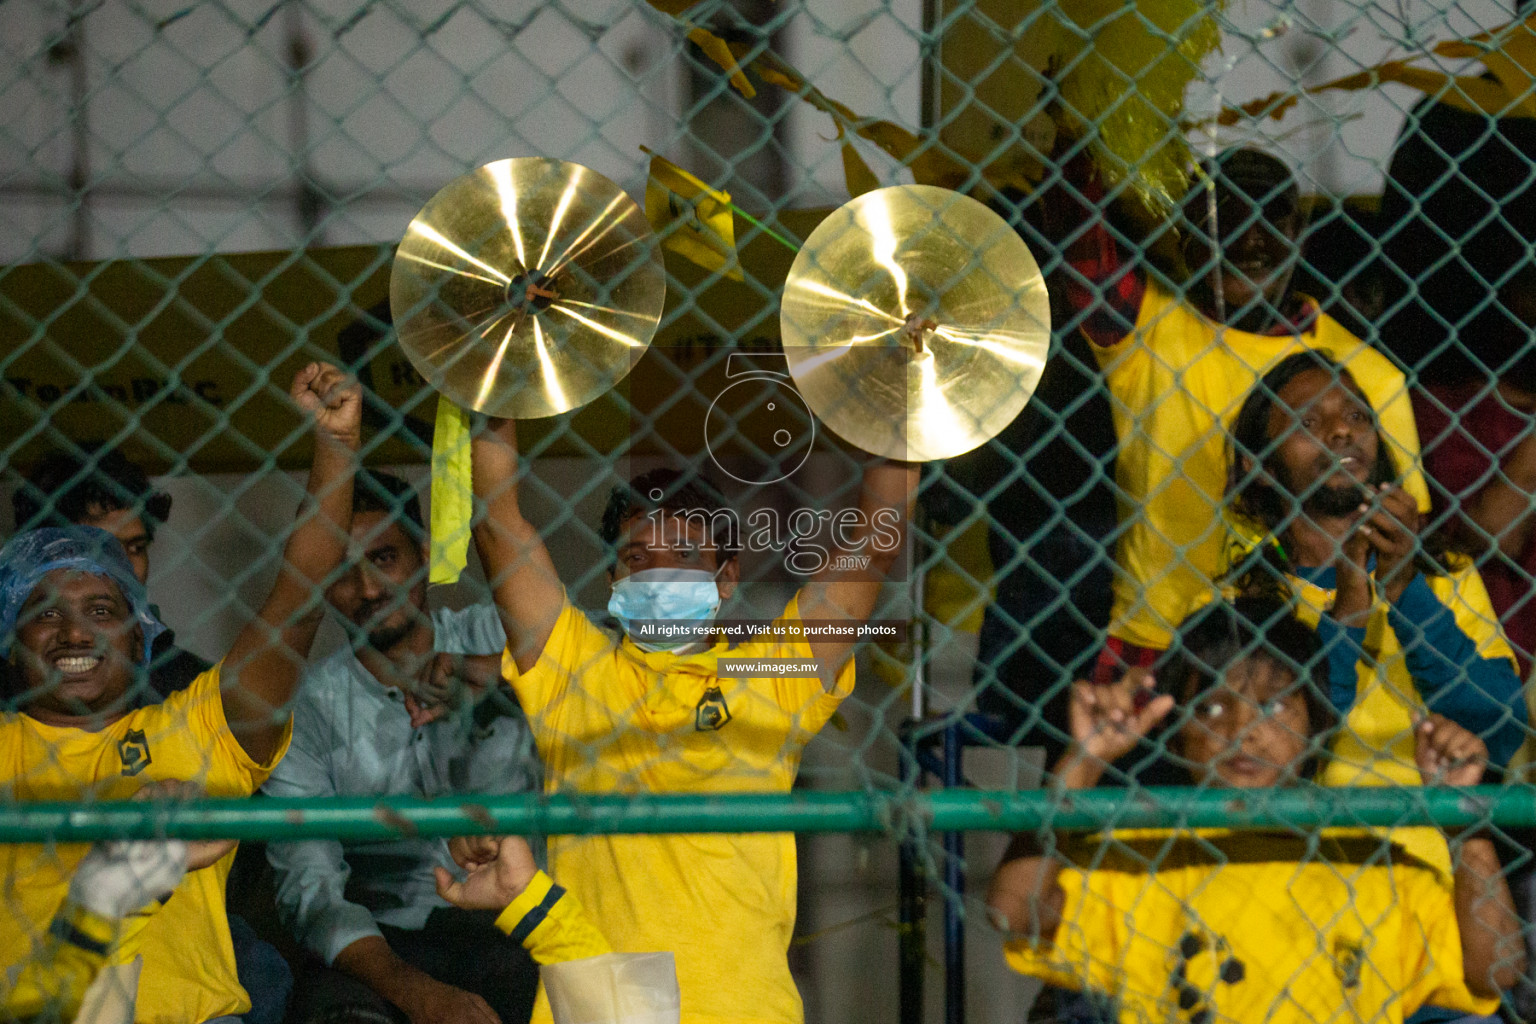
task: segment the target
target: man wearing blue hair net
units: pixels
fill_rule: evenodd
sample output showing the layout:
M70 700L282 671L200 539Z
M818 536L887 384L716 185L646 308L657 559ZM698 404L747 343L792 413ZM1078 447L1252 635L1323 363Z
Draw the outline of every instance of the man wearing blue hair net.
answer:
M112 611L127 613L123 631L134 649L125 652L124 677L132 690L142 667L146 666L156 637L165 631L116 536L90 525L62 528L39 528L19 534L0 551L0 656L13 659L19 668L24 668L30 656L40 660L37 673L19 675L23 685L41 680L43 687L35 692L23 691L23 702L34 717L60 714L67 717L82 710L90 715L107 710L99 705L103 689L118 680L109 673L93 672L77 655L58 662L58 678L52 678L41 652L32 652L20 642L22 633L55 623L60 614L57 608L42 610L36 607L72 593L89 591L112 606Z
M269 596L220 662L162 703L135 709L131 690L140 684L159 624L121 547L110 534L88 527L28 531L0 549L0 651L7 660L16 694L0 718L0 787L18 801L122 799L152 787L189 782L216 796L248 796L259 787L286 750L291 732L289 701L322 617L321 591L346 554L362 399L355 383L334 366L314 362L296 374L290 395L314 426L315 448L305 505L283 548L283 563ZM192 870L121 957L144 956L135 1019L140 1024L192 1024L244 1013L250 1003L237 978L222 895L232 857ZM65 899L69 881L87 846L0 845L5 898L0 899L0 973L25 961Z

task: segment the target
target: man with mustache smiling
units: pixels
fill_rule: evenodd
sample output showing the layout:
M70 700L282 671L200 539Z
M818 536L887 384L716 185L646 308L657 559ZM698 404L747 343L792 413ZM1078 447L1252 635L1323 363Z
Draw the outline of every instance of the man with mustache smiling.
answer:
M121 543L138 580L148 586L152 548L157 530L167 522L173 502L170 495L155 490L142 469L117 450L86 442L74 450L56 449L40 459L10 498L17 530L41 526L92 525L113 534ZM199 656L178 647L170 628L156 638L148 679L150 689L141 695L145 703L158 700L184 688L211 666Z
M163 702L134 708L132 689L146 675L155 637L163 629L119 542L110 534L94 527L46 528L19 534L0 553L0 648L20 689L14 710L0 714L0 786L17 801L120 799L168 783L195 783L214 796L249 796L289 746L291 720L285 709L320 621L318 589L344 557L361 420L361 391L339 368L314 362L295 375L291 399L314 425L314 451L306 503L282 550L283 561L269 595L220 663ZM194 864L170 901L145 925L140 946L144 961L134 1018L141 1024L184 1024L229 1018L249 1010L249 999L237 980L223 892L232 857L226 854L210 865ZM0 872L7 896L0 904L0 971L21 964L63 901L73 872L86 853L83 844L0 846Z
M17 530L43 526L94 526L112 534L120 542L138 581L148 587L156 531L167 524L172 505L171 495L155 490L144 470L118 450L89 442L48 452L33 467L10 498ZM230 926L241 983L251 997L253 1010L244 1015L244 1024L281 1024L294 985L291 970L277 949L258 935L237 909L249 909L239 867L235 869L229 889ZM212 665L176 643L175 633L168 627L154 639L145 686L135 688L134 699L137 705L153 704L187 687ZM0 686L9 692L4 663L0 661ZM245 856L261 856L259 844ZM151 605L151 610L159 619L159 609Z
M350 646L308 667L296 701L293 747L263 788L269 796L294 797L414 795L424 797L533 790L540 776L528 728L509 693L499 686L505 635L494 606L480 604L457 611L427 609L428 548L419 499L408 483L387 473L360 471L354 491L351 543L347 561L325 598L351 636ZM331 839L268 844L267 855L276 872L278 912L303 947L321 962L302 974L290 1020L295 1024L334 1019L408 1019L414 1024L523 1024L532 1010L537 971L523 947L494 928L495 914L457 909L438 896L435 868L458 872L443 840L404 838L396 841L346 844Z

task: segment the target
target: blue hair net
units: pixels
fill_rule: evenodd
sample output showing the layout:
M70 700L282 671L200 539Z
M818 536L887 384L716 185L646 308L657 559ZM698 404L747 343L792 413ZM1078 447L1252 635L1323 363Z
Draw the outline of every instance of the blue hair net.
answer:
M34 590L47 574L60 569L74 570L109 579L118 587L143 635L143 663L148 664L154 639L166 629L151 608L144 588L135 575L122 546L112 534L95 527L75 526L63 528L41 528L19 533L0 549L0 657L9 657L21 611Z

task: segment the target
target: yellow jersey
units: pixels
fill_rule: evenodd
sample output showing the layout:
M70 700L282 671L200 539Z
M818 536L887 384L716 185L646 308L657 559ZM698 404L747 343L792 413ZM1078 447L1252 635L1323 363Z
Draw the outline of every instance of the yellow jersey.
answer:
M191 780L216 797L247 797L260 786L287 748L288 735L268 763L255 763L234 738L225 719L220 692L220 666L215 666L160 704L136 710L98 731L46 725L24 714L0 714L0 794L12 801L125 800L151 781ZM214 865L188 873L169 901L145 926L134 951L144 956L135 1018L141 1024L194 1024L220 1015L244 1013L251 1005L237 978L223 890L235 855L231 852ZM0 845L0 873L5 888L0 903L0 971L26 962L40 949L47 927L65 900L70 877L90 846L82 843L51 846L32 844Z
M761 634L732 649L723 644L692 655L647 652L602 630L567 601L535 667L519 675L508 651L506 672L528 717L545 768L547 792L614 793L789 792L804 748L854 687L853 661L850 657L828 692L818 678L721 678L718 658L811 658L807 642ZM682 999L682 1024L799 1024L804 1010L786 960L796 912L797 868L793 834L747 834L560 836L549 840L551 875L580 901L616 952L673 952ZM799 620L798 599L792 600L774 627ZM547 999L541 993L533 1020L550 1022Z
M1252 388L1272 365L1305 347L1322 351L1348 369L1375 410L1407 489L1426 512L1431 505L1419 462L1419 441L1405 379L1395 365L1319 310L1305 335L1263 335L1222 328L1149 277L1135 330L1114 346L1093 346L1109 392L1117 439L1116 480L1123 529L1117 546L1111 635L1143 647L1166 649L1177 627L1220 569L1226 531L1221 514L1227 473L1227 428Z
M1415 578L1405 596L1408 615L1390 605L1373 586L1374 600L1365 628L1350 631L1359 647L1355 670L1356 696L1333 742L1319 781L1329 786L1417 786L1423 783L1415 761L1414 722L1425 714L1425 702L1412 673L1397 627L1430 630L1412 638L1420 651L1432 651L1437 635L1454 629L1477 657L1457 660L1457 669L1470 675L1462 693L1474 705L1460 708L1437 703L1442 712L1485 736L1498 764L1504 761L1523 736L1523 711L1515 656L1503 634L1478 571L1466 560L1458 560L1453 573ZM1316 629L1335 600L1334 570L1329 567L1290 577L1300 619ZM1442 834L1431 827L1391 829L1392 839L1449 879L1453 873L1450 853ZM1471 721L1482 704L1481 717L1487 718L1487 705L1498 705L1501 691L1511 710L1522 714L1493 729L1480 728ZM1502 687L1496 670L1496 662L1506 661L1509 671Z
M1361 637L1356 665L1356 698L1334 743L1321 781L1329 785L1419 785L1421 781L1415 761L1414 723L1426 713L1425 703L1394 621L1393 608L1377 591ZM1502 631L1482 579L1470 561L1456 559L1452 573L1415 577L1405 598L1432 597L1434 604L1421 611L1409 604L1409 627L1425 631L1422 637L1409 637L1420 647L1433 647L1433 632L1454 628L1480 660L1507 663L1508 702L1523 720L1525 708L1519 697L1518 661ZM1316 629L1335 599L1332 568L1312 571L1312 578L1290 577L1298 599L1297 616ZM1476 698L1499 697L1494 685L1473 674L1470 679ZM1484 736L1499 763L1510 754L1499 750L1496 736ZM1470 673L1478 668L1474 661L1458 662L1457 669ZM1451 613L1443 622L1436 623L1435 605ZM1464 717L1448 707L1443 712L1455 721ZM1517 747L1522 730L1517 722L1512 729Z
M1478 999L1464 985L1461 940L1452 898L1433 869L1371 835L1326 832L1315 849L1295 834L1204 832L1193 834L1135 832L1065 844L1062 853L1069 861L1058 877L1066 899L1054 941L1036 945L1019 938L1005 944L1005 957L1013 969L1063 987L1091 991L1111 1003L1123 1023L1240 1021L1246 1024L1313 1024L1318 1021L1399 1022L1425 1004L1484 1015L1496 1011L1499 1001Z

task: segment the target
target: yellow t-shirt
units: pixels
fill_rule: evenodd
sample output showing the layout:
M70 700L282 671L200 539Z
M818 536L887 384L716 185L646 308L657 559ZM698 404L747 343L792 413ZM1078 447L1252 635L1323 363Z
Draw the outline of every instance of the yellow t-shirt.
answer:
M1326 833L1315 852L1308 852L1306 839L1289 834L1203 832L1193 835L1121 834L1069 846L1059 880L1066 898L1055 941L1033 948L1027 940L1011 940L1004 955L1014 970L1069 988L1088 989L1115 1001L1121 1022L1191 1022L1198 1019L1264 1024L1304 1024L1339 1020L1397 1023L1425 1004L1473 1013L1493 1013L1499 1002L1474 997L1464 984L1461 941L1451 895L1431 868L1367 835Z
M19 801L124 800L151 781L191 780L218 797L248 796L260 786L287 748L287 735L269 763L256 764L230 733L220 696L219 665L164 702L132 712L98 732L45 725L24 714L0 714L0 799ZM139 1024L194 1024L219 1015L243 1013L251 1004L237 979L223 891L233 859L233 852L212 866L188 873L172 897L143 930L137 950L144 957L136 1013ZM28 961L63 901L74 869L89 850L89 844L39 845L0 845L0 875L4 885L0 906L0 970Z
M1425 713L1425 705L1409 671L1403 648L1389 621L1389 603L1377 592L1367 620L1364 648L1367 657L1357 661L1357 697L1335 739L1319 781L1329 786L1416 786L1423 783L1415 761L1414 721ZM1475 567L1463 560L1452 574L1421 577L1440 602L1451 610L1456 624L1474 643L1483 658L1504 658L1516 667L1515 656L1502 632L1486 590ZM1450 851L1441 833L1430 827L1391 829L1392 839L1450 879L1452 871ZM1289 578L1298 598L1297 616L1313 628L1334 602L1336 591L1294 576Z
M1412 678L1399 637L1389 622L1389 603L1377 593L1366 623L1364 657L1357 662L1357 697L1334 744L1321 780L1327 785L1419 785L1421 781L1415 761L1414 720L1426 713L1424 703ZM1453 573L1420 577L1443 606L1451 610L1456 626L1475 644L1478 655L1486 659L1506 659L1517 672L1519 663L1502 631L1482 579L1471 562L1458 558ZM1311 627L1332 607L1336 591L1296 577L1290 579L1298 598L1297 615Z
M1219 571L1226 531L1221 515L1227 471L1227 428L1249 392L1269 367L1305 347L1323 351L1348 369L1376 411L1399 468L1405 472L1404 485L1426 511L1430 508L1428 489L1419 465L1419 441L1404 376L1392 363L1319 310L1308 334L1271 336L1223 329L1149 278L1135 330L1114 346L1094 347L1109 391L1119 447L1115 466L1121 522L1127 524L1118 542L1111 634L1136 645L1164 649L1193 603Z
M805 641L764 637L687 656L645 652L604 632L567 601L537 664L527 673L508 671L545 765L547 792L648 793L789 792L805 746L854 687L852 658L827 692L818 678L719 678L718 657L811 658ZM787 951L795 920L797 882L796 853L792 834L747 834L564 836L549 839L551 875L577 897L616 952L673 952L682 996L682 1024L796 1023L804 1019L801 1000L788 968ZM550 1021L547 999L541 994L533 1020ZM779 622L799 620L797 598L787 606Z

